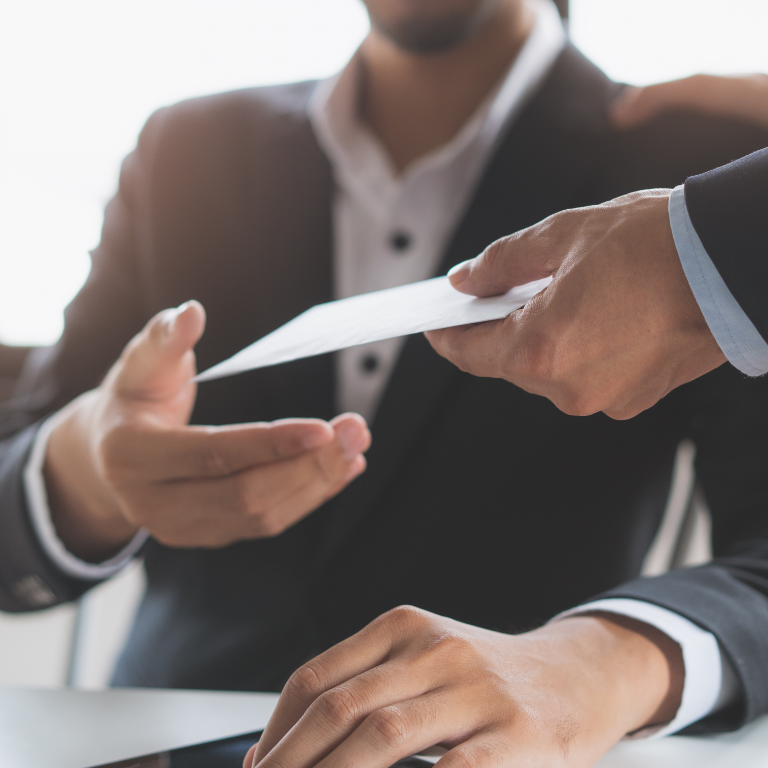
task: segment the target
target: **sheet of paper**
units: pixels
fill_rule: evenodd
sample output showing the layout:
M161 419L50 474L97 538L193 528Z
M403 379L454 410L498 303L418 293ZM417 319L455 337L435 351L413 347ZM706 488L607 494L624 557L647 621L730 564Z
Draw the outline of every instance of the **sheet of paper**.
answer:
M504 295L487 298L470 297L455 290L445 276L403 286L356 296L315 306L238 353L197 376L195 381L206 381L236 374L241 372L335 351L362 344L431 330L499 319L518 309L550 283L551 277L514 288Z

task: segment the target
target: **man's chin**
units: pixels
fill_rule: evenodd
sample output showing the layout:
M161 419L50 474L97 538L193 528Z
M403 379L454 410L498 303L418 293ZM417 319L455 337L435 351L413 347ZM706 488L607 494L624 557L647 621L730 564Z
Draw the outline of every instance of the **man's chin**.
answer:
M480 24L472 19L458 17L449 19L431 20L408 20L395 25L386 26L373 22L378 31L398 47L411 53L420 54L434 54L449 51L469 39Z
M377 31L401 49L415 54L431 54L449 51L469 39L490 17L496 8L501 4L501 0L479 0L475 2L468 2L463 6L447 12L443 9L431 15L427 12L404 15L398 19L384 18L385 14L378 13L374 3L367 3L371 22Z

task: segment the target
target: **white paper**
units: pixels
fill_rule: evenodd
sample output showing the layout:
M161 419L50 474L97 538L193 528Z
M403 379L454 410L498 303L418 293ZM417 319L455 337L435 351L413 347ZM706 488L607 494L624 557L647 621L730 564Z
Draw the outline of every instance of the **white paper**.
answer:
M451 286L448 277L444 276L403 286L360 295L315 306L238 353L197 376L195 381L206 381L236 374L241 372L335 351L362 344L432 330L499 319L518 309L550 283L550 277L517 287L503 295L486 298L475 298L459 292Z

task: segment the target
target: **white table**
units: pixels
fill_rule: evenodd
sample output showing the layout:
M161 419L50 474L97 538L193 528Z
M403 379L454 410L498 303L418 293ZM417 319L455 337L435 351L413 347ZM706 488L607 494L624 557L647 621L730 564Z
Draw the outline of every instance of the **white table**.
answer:
M101 692L0 688L0 766L6 768L81 768L250 732L264 727L276 703L277 695L264 694L135 690L117 690ZM671 737L653 742L621 743L600 761L596 768L768 768L768 718L764 718L738 733L706 738Z
M265 726L278 698L276 694L263 694L145 690L141 689L91 692L66 689L55 690L0 688L0 768L83 768L260 730Z

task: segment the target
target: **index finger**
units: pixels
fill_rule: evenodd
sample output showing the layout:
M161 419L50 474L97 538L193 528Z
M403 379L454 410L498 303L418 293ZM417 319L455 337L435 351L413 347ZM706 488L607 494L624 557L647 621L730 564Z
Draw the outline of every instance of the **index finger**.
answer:
M504 378L502 371L502 360L508 354L516 336L515 313L504 319L425 332L428 340L436 351L463 371L481 377Z
M391 626L380 617L355 635L343 641L304 665L292 675L282 692L276 708L257 746L253 765L262 760L298 722L313 702L325 692L383 663L397 641L397 635L387 629Z
M333 428L325 421L309 419L291 419L267 423L260 423L220 426L189 426L176 429L147 428L145 424L126 424L113 429L105 439L103 451L112 467L149 481L228 476L251 467L287 459L331 442L334 438Z

